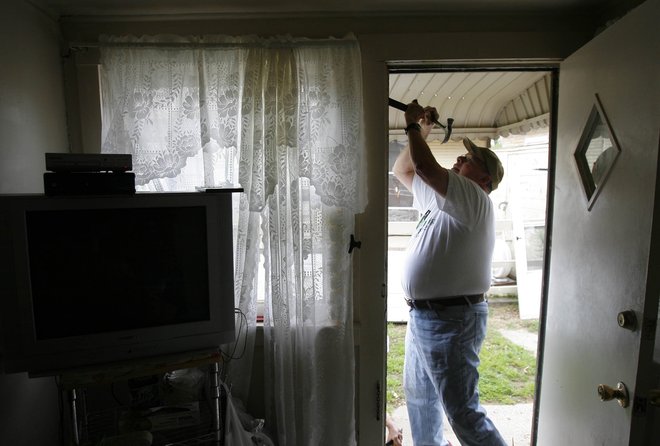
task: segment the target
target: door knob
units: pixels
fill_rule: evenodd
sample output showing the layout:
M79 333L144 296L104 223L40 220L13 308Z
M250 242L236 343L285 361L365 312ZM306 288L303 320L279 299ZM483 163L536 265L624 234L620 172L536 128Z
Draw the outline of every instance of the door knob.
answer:
M627 389L624 383L618 382L616 389L609 386L601 383L598 387L598 393L602 401L609 401L615 399L617 400L620 406L626 408L629 404L629 394Z

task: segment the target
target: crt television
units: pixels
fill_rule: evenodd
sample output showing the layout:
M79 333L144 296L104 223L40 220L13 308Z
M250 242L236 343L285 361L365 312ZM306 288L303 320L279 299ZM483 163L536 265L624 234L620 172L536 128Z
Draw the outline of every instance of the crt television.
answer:
M3 340L0 363L6 372L28 372L32 375L47 375L82 367L209 349L234 341L234 307L231 194L175 193L114 196L47 197L40 195L0 196L0 296Z

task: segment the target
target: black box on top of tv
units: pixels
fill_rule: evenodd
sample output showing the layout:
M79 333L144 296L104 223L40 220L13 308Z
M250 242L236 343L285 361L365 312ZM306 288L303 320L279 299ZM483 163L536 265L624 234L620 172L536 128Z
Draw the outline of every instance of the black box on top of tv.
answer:
M135 194L135 174L131 172L115 173L89 172L74 172L70 173L50 172L44 173L44 191L47 196L96 195Z

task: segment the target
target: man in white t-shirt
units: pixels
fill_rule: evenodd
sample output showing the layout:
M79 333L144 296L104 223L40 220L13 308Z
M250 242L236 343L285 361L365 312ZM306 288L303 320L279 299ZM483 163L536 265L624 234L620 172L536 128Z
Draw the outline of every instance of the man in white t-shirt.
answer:
M425 140L438 116L434 108L423 108L414 100L405 111L408 145L398 157L393 167L394 175L414 194L414 206L420 211L421 218L412 236L402 274L402 285L411 310L407 329L404 374L404 387L413 440L416 446L444 446L450 444L443 438L443 413L447 418L462 445L499 446L506 444L479 402L478 385L479 352L485 336L488 308L484 293L490 288L492 255L495 243L493 206L488 194L498 186L503 176L502 164L496 154L487 148L477 146L466 137L463 141L468 153L459 157L451 169L440 166Z

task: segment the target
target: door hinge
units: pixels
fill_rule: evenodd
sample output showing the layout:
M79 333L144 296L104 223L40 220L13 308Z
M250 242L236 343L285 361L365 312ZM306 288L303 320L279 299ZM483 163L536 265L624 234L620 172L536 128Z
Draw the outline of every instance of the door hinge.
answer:
M657 327L657 320L654 316L654 318L644 318L643 323L642 332L642 336L645 341L652 341L655 339L655 335Z
M634 397L633 404L633 408L632 412L634 417L645 417L647 412L647 406L648 402L646 398L640 397Z
M380 381L376 381L376 420L380 421L381 419L381 385Z

